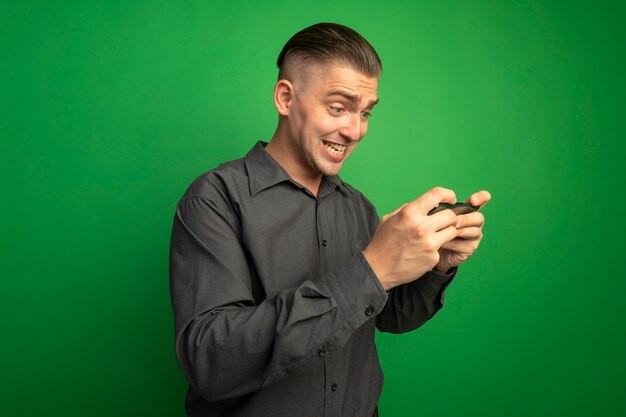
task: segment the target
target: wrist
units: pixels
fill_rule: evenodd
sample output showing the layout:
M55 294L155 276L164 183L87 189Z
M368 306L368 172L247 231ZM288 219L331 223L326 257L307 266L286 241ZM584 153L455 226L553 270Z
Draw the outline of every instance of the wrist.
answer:
M437 264L433 269L433 270L442 274L447 275L448 273L453 267L445 265Z

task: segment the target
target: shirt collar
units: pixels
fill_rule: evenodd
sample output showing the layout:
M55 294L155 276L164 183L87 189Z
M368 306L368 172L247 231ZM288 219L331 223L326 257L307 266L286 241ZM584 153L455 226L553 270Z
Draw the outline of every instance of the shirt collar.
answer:
M265 189L284 181L289 181L303 189L303 186L292 180L286 172L265 150L266 142L258 141L255 145L244 158L244 160L248 173L251 197ZM332 184L333 188L344 183L339 176L333 176L329 177L324 177L321 181L326 181Z

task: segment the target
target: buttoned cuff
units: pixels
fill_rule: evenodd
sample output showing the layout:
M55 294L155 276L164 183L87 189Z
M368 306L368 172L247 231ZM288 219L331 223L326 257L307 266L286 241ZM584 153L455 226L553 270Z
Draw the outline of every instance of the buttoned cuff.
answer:
M388 296L377 277L362 254L361 252L351 258L347 265L338 270L328 273L325 279L335 298L338 305L350 327L355 329L381 312L386 302Z

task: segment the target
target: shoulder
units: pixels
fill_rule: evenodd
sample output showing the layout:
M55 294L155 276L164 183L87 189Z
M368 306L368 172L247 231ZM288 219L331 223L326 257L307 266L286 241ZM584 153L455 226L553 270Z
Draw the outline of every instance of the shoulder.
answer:
M200 175L192 182L183 195L180 202L190 199L197 198L206 199L211 201L224 199L237 190L249 188L248 176L243 158L223 163L217 167Z
M245 192L249 192L249 182L243 158L224 163L196 178L189 186L179 201L176 208L176 215L187 224L194 225L198 228L206 228L207 222L213 222L217 219L221 219L235 229L238 222L238 196Z

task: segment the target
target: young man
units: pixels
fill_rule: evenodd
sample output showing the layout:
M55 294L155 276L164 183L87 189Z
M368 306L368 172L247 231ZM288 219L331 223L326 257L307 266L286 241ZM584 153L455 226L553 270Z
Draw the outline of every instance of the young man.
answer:
M170 272L176 331L176 354L190 384L185 405L189 416L238 416L359 417L375 415L383 380L374 343L374 330L398 333L413 330L433 316L442 305L443 292L454 276L457 267L472 255L481 241L484 217L478 212L457 216L450 209L427 215L436 204L457 202L453 191L437 187L379 220L373 206L363 195L337 177L343 163L367 132L369 114L378 101L377 87L382 68L378 55L368 42L353 30L337 24L317 24L296 34L286 44L278 59L279 77L273 96L279 115L278 126L269 144L258 142L243 159L228 162L200 177L190 186L177 207L172 234ZM471 196L472 205L485 205L491 196L484 190Z

